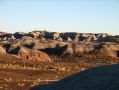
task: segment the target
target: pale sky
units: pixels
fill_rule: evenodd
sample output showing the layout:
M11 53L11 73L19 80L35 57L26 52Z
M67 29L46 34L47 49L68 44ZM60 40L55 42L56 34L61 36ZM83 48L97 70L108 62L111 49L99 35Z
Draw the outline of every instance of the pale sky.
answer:
M119 34L119 0L0 0L0 31L8 32L12 32L11 33L20 31L27 32L35 30L45 30L52 31L67 32L71 32L96 33L100 33L104 32L112 34Z

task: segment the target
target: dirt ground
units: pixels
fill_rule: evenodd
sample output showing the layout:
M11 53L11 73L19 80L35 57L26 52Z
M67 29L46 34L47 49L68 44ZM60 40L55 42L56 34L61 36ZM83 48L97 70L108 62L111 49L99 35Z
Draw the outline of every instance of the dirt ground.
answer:
M39 85L41 85L57 81L64 78L65 77L81 71L86 69L103 65L112 64L114 64L119 63L119 59L118 58L102 57L98 57L88 56L88 55L84 57L67 56L63 56L59 58L60 57L55 56L51 56L52 59L54 59L54 62L49 63L41 62L43 63L38 63L34 62L13 60L12 62L12 60L8 62L3 60L0 60L0 90L28 90L32 87Z

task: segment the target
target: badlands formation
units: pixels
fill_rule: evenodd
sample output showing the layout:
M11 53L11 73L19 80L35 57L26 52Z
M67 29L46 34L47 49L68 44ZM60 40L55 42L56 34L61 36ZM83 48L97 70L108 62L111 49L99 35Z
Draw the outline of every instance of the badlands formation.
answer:
M75 73L80 72L84 70L87 70L94 67L107 65L112 64L118 64L119 62L119 35L113 36L106 33L86 33L68 32L62 33L58 32L38 31L34 31L26 33L22 32L10 33L0 32L0 76L1 74L0 81L0 89L25 90L29 90L29 89L38 85L42 85L53 82L58 81L66 77ZM57 89L43 89L44 90L62 90L59 88ZM66 81L62 81L58 82L58 86L62 85L60 83ZM73 90L81 90L79 89L70 89ZM90 76L90 73L89 74L90 77L92 75L93 71L92 72ZM52 87L56 87L54 85L54 83ZM63 89L66 90L71 90L69 89ZM96 90L101 90L99 89L95 89ZM42 90L42 89L38 89L38 90ZM88 89L84 89L82 90L86 90ZM94 90L94 89L90 89L90 90ZM83 85L81 88L84 87Z

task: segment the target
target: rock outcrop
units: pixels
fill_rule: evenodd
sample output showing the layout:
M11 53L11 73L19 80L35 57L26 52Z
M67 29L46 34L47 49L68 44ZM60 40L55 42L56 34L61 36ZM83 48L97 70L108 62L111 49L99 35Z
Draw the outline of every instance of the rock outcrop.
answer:
M1 33L0 35L1 41L0 41L6 49L6 52L9 53L13 54L16 53L16 49L13 48L21 47L25 47L29 49L35 50L42 51L48 54L53 55L59 55L82 56L86 54L90 54L94 53L99 55L96 56L106 56L117 58L118 56L119 47L118 42L118 36L112 36L105 33L100 33L96 34L90 33L82 33L70 32L62 33L56 32L38 31L35 31L27 33L21 32L17 32L13 34L5 33ZM11 50L12 52L12 53L10 52Z
M10 60L14 61L15 60L20 60L17 56L10 54L7 53L5 49L5 47L4 49L1 45L0 47L0 61L9 62Z
M38 61L41 62L51 62L52 61L46 53L36 50L30 50L29 48L29 50L25 48L20 48L19 52L18 53L18 57L19 57L24 60Z
M12 46L11 48L10 46L8 53L11 54L17 55L20 59L32 61L45 62L51 62L52 61L46 53L44 52L39 51L34 49L30 49L23 47L16 46Z

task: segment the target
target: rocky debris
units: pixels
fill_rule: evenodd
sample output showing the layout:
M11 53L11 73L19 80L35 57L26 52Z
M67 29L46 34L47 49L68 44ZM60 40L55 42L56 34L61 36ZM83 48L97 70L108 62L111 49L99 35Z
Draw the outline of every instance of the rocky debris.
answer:
M118 64L116 65L110 65L98 67L86 70L85 70L81 72L65 78L64 79L54 83L48 84L50 85L38 86L31 89L32 90L118 90L119 88L119 66Z

